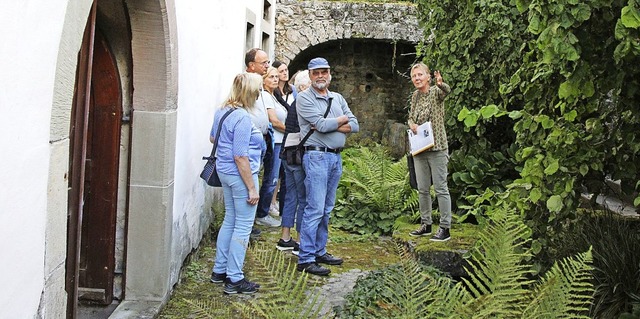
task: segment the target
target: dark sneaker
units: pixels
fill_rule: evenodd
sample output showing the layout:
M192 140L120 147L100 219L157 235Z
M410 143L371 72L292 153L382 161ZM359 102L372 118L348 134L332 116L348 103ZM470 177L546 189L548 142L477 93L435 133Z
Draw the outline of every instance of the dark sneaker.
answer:
M244 278L234 283L230 281L227 281L224 286L224 294L251 294L257 292L260 286Z
M312 263L306 263L298 264L297 266L297 270L303 272L304 272L315 275L322 276L326 276L330 274L330 269L321 266L314 262L310 262Z
M251 231L250 236L251 239L255 239L259 238L261 234L261 230L257 228L254 226Z
M291 238L287 241L282 240L284 239L279 239L278 244L277 242L276 248L281 251L292 250L296 249L297 247L299 251L299 245L296 241Z
M410 233L411 236L423 236L430 235L432 232L432 225L422 224L421 224L420 228L411 232Z
M328 253L326 253L322 256L316 256L316 262L318 263L322 263L330 265L340 265L343 263L343 259L334 256Z
M210 281L213 283L222 283L226 280L227 276L226 273L221 273L221 274L213 272L212 272Z
M439 227L438 231L437 232L430 240L433 241L439 241L437 242L447 241L451 238L450 235L450 229L446 228Z
M299 245L295 245L297 246L293 248L292 254L296 256L299 256Z

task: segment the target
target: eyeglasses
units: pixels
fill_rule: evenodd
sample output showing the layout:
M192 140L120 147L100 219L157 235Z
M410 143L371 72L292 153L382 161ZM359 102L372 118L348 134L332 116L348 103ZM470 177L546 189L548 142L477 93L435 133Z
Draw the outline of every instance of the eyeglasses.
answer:
M267 61L260 62L254 61L252 62L259 64L261 64L267 66L271 64L271 61L267 60Z

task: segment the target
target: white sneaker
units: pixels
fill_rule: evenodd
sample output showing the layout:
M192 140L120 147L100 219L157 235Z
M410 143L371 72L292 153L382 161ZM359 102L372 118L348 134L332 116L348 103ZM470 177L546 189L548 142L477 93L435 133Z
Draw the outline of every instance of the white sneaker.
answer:
M281 221L272 217L273 216L268 215L262 218L256 218L255 220L256 224L273 227L280 227L281 223Z
M273 204L272 204L270 208L269 214L274 217L279 217L280 215L280 213L277 206Z

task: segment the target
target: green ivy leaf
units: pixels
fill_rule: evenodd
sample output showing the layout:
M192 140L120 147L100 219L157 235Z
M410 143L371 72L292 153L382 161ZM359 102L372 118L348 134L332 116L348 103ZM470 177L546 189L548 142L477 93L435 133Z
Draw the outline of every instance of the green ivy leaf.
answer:
M640 206L640 196L638 196L634 201L634 206L636 206L636 207Z
M552 212L559 212L563 207L564 206L560 195L553 195L548 199L546 204L548 209Z
M531 1L523 0L516 0L516 6L519 13L523 13L524 12L528 9L530 2Z
M537 187L532 189L529 196L531 201L534 203L538 202L542 196L542 194L539 188L538 189Z
M626 38L629 32L627 28L624 25L621 20L618 20L616 24L614 34L616 39L618 40L622 40Z
M558 96L561 98L565 98L574 97L578 96L579 92L579 89L575 86L573 82L569 81L564 81L560 86L558 92Z
M577 116L577 111L575 110L571 110L571 111L565 114L564 115L564 119L570 122L573 122Z
M515 120L521 118L523 115L524 114L520 111L512 111L508 113L510 118Z
M634 29L640 27L640 13L632 6L627 6L622 9L621 14L621 21L624 26L628 28L632 28Z
M572 15L576 20L580 22L585 21L589 19L591 15L591 11L589 5L582 3L580 3L570 11Z
M480 112L483 118L486 119L491 117L495 115L499 112L499 108L496 105L492 104L490 105L488 105L481 108Z
M523 149L522 150L522 155L521 155L523 159L527 158L534 152L534 148L532 147L527 147Z
M584 164L582 164L579 169L580 173L582 176L586 176L587 172L588 174L589 169L588 165Z
M539 240L533 240L531 246L531 250L533 254L537 254L541 252L539 251L542 251L543 246Z
M472 127L476 125L477 124L478 116L476 113L470 113L469 115L464 118L464 123L466 127Z
M467 117L469 113L469 110L465 107L463 107L460 111L457 118L458 118L458 121L461 121Z
M559 163L557 159L555 159L548 165L544 171L545 175L552 175L558 171L559 167Z

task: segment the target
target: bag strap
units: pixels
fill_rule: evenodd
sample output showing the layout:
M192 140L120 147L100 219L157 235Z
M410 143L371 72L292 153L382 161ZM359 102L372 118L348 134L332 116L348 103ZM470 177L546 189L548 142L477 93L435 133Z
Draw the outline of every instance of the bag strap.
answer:
M301 141L298 146L298 147L302 147L306 141L314 131L312 128L305 136ZM333 98L334 97L329 97L328 105L323 117L326 118L330 110Z
M214 158L217 147L222 125L227 116L237 109L238 108L232 108L232 109L226 112L221 119L217 130L214 143L210 157L210 158Z

